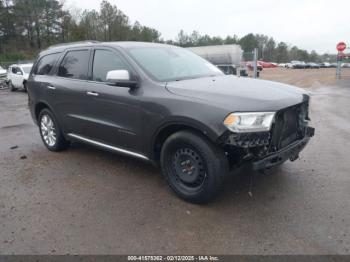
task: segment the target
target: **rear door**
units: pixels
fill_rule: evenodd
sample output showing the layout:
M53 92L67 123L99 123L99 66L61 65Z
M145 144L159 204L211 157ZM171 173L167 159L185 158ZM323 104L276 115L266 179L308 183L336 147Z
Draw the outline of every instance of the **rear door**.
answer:
M47 90L47 97L49 104L53 107L56 114L65 133L72 133L85 136L88 132L87 110L89 106L86 95L86 87L88 75L91 48L81 48L79 49L72 49L65 52L62 56L56 67L54 76L49 78L47 82L43 83Z

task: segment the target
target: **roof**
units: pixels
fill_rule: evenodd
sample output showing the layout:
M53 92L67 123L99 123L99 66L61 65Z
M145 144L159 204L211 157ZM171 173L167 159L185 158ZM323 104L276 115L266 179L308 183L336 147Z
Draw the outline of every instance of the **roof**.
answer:
M158 43L146 42L133 42L129 41L119 42L110 42L88 41L81 41L83 42L78 42L64 43L56 45L51 46L47 49L41 52L40 55L46 55L52 53L65 51L67 48L78 47L87 47L96 46L115 47L119 47L124 49L133 48L149 47L162 46L166 46L173 47L175 46Z
M169 46L171 45L159 44L161 43L143 42L124 41L118 42L109 42L89 41L82 41L78 42L65 43L54 45L49 47L46 51L50 52L51 51L62 51L68 48L77 47L99 46L105 46L126 48L141 47L162 46Z
M33 66L33 63L26 63L22 64L12 64L8 67L18 66L16 67L29 66Z

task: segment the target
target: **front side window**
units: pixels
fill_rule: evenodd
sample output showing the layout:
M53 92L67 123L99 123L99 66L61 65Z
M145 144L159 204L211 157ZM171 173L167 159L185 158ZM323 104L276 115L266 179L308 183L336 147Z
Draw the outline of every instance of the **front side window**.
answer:
M114 70L129 70L128 66L124 63L122 59L115 53L111 51L107 50L96 50L94 54L93 67L93 81L104 82L106 81L106 77L108 72Z
M171 81L209 76L224 75L217 67L200 57L190 51L180 48L168 46L161 46L159 47L150 47L130 48L129 52L132 58L152 77L159 81Z
M61 53L56 53L54 54L50 54L43 57L40 60L35 67L34 72L35 75L48 75L52 69L60 54Z
M12 69L11 69L13 74L16 74L17 72L17 68L16 67L12 67Z
M75 51L69 51L64 58L59 67L58 74L59 76L68 78L86 80L88 71L89 55L90 51L88 50L79 50Z

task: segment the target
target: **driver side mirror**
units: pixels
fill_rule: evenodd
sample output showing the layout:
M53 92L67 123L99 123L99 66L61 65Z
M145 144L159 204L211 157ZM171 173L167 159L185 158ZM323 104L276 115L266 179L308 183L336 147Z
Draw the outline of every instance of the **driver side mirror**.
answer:
M111 70L113 71L108 71L106 77L106 81L113 85L130 88L134 88L137 87L137 81L131 79L129 71L125 70Z

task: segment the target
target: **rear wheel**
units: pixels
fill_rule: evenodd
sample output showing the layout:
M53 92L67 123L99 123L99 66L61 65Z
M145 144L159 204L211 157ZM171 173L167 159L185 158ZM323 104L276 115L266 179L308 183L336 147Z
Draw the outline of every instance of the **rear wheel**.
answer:
M27 82L24 82L23 85L23 89L26 93L27 91Z
M190 202L199 203L204 203L209 201L217 195L222 187L225 178L228 172L228 161L225 154L222 149L217 147L201 135L187 131L181 131L170 136L165 142L162 148L161 155L161 163L162 171L169 185L178 196Z
M40 113L38 118L40 134L43 141L46 147L51 151L60 151L67 148L69 145L69 141L68 141L64 138L56 120L56 119L51 111L47 109L43 109Z

